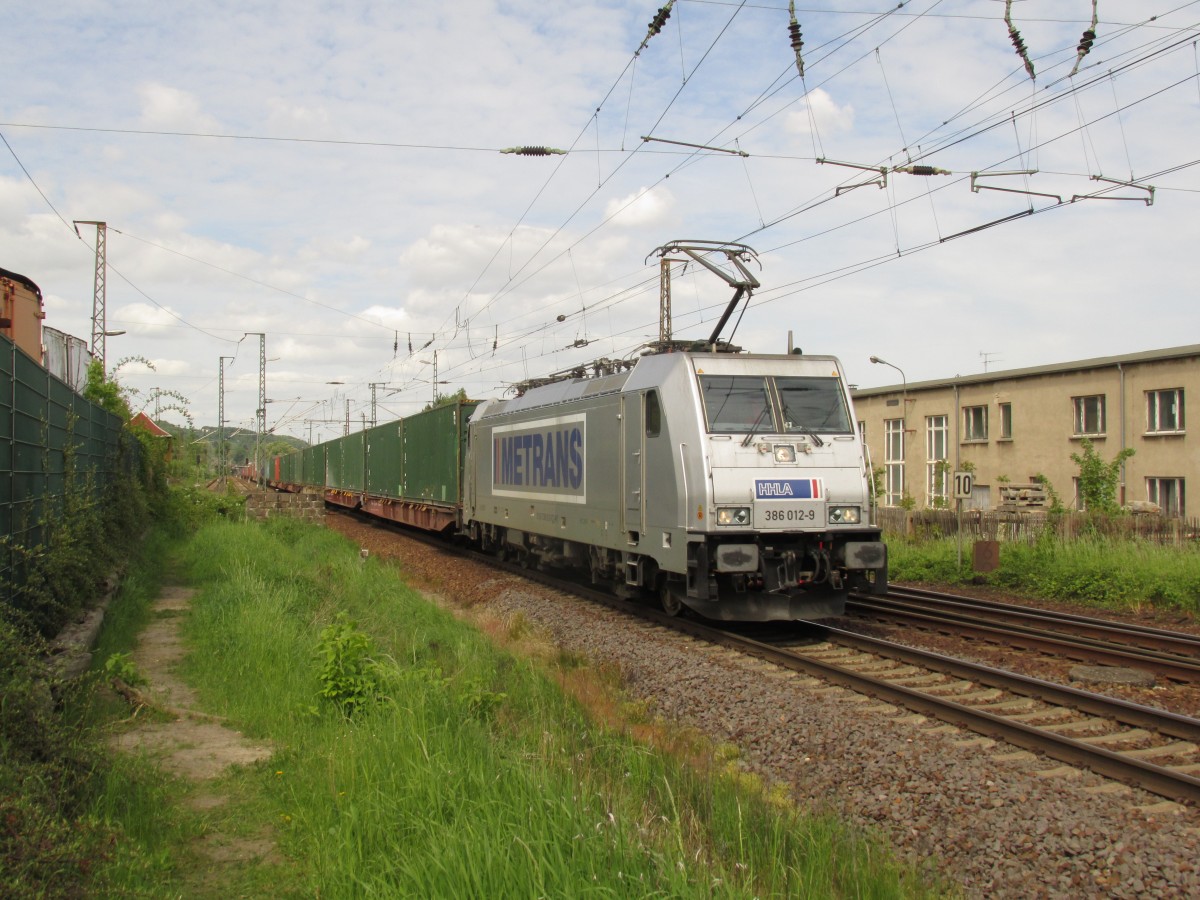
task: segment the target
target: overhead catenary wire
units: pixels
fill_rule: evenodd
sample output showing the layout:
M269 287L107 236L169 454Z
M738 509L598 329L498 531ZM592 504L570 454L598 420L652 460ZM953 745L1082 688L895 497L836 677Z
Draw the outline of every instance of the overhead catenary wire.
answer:
M450 329L438 329L433 333L438 341L448 340L452 340ZM464 321L469 322L473 319L471 312L464 307L462 311L464 314ZM762 222L763 218L760 212L758 225L762 226L760 230L765 230L771 226L767 223ZM935 143L931 141L929 145L922 145L920 141L915 142L916 146L924 146L928 149L932 150L936 150ZM591 310L593 307L590 301L593 299L590 295L587 300L590 302L580 307L581 311L585 309ZM1006 117L1006 121L1011 122L1015 126L1016 122L1015 118L1010 115ZM905 10L902 14L909 17L915 17L916 14ZM522 274L520 269L515 269L513 274L519 278ZM1200 66L1197 66L1197 82L1200 83ZM925 186L926 191L930 191L934 188L927 182ZM577 285L578 293L583 294L585 288L582 288ZM696 164L696 160L692 158L689 164ZM748 180L752 192L753 190L753 183ZM1194 55L1195 53L1195 41L1192 41ZM575 242L572 247L578 248L579 244ZM600 150L597 140L597 153L599 154ZM395 344L395 339L394 334L390 336ZM1036 141L1030 142L1034 146L1038 145ZM512 244L510 240L509 245L510 252L512 249ZM675 168L675 172L681 171L681 168ZM593 289L589 287L585 289L589 292ZM386 330L391 330L391 326L386 326ZM493 342L495 343L499 343L499 337ZM889 208L893 209L896 207L889 204ZM748 164L743 160L743 167ZM1131 171L1131 181L1134 180ZM735 137L736 138L731 139L735 141L739 139ZM518 288L520 284L513 286ZM1128 158L1129 154L1127 151L1126 155ZM594 120L588 123L593 124ZM907 146L907 142L903 143ZM578 249L576 249L576 253L578 253ZM1020 147L1020 142L1017 143ZM1102 78L1105 76L1099 76ZM1109 83L1112 83L1110 79ZM1132 165L1130 167L1132 171ZM527 282L521 282L522 284ZM1097 46L1099 45L1097 41Z

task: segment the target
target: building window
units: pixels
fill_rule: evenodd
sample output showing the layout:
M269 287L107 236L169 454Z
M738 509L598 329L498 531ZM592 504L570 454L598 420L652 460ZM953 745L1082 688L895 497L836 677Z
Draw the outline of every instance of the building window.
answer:
M885 428L885 506L900 506L904 496L904 419L889 419L884 422Z
M947 495L948 468L946 461L948 454L948 417L944 415L926 417L927 500L926 506L940 508L947 506Z
M1086 506L1084 502L1082 491L1082 479L1076 475L1072 480L1073 490L1072 507L1077 511L1086 511Z
M1011 403L999 403L1000 432L999 437L1002 440L1011 440L1013 436L1012 423L1012 407Z
M988 437L988 406L963 407L963 427L964 441L986 441Z
M1147 433L1179 433L1184 431L1184 393L1182 389L1172 389L1146 392L1147 406Z
M1146 481L1147 487L1147 497L1149 501L1158 505L1161 509L1164 515L1172 517L1183 517L1185 513L1185 479L1181 478L1148 477Z
M1072 398L1074 414L1074 436L1097 436L1105 434L1105 395L1095 395Z

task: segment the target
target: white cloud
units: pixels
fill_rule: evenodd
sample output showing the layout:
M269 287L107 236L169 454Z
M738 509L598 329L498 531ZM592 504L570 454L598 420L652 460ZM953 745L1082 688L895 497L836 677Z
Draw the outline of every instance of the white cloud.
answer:
M157 129L199 132L218 131L217 119L202 112L199 100L189 92L158 83L151 82L140 85L137 91L141 104L141 121L144 127Z
M692 4L625 69L645 33L646 17L623 0L585 0L548 12L534 0L414 0L405 4L309 5L241 4L215 16L204 4L80 9L66 17L52 4L0 4L9 55L0 112L11 151L0 143L0 265L34 279L47 297L48 325L78 336L90 334L94 232L75 237L73 218L109 222L108 327L130 332L109 342L109 353L170 361L170 371L135 375L137 385L192 392L198 422L214 422L218 357L238 355L226 398L231 422L254 411L258 347L242 333L267 332L268 374L323 390L328 380L361 405L369 382L421 374L407 363L407 334L439 351L439 369L478 396L495 395L512 377L535 376L602 354L623 356L656 330L658 291L653 249L674 239L742 240L761 251L760 298L786 297L748 310L736 336L746 347L778 349L788 327L808 351L842 353L859 368L872 352L905 367L910 379L970 370L980 351L1000 353L1007 365L1036 364L1136 342L1118 311L1133 296L1145 322L1191 322L1188 266L1200 168L1156 178L1156 205L1089 201L940 244L941 238L1026 210L1025 195L970 191L966 173L998 167L1038 167L1031 189L1070 195L1093 174L1164 172L1191 161L1200 139L1190 44L1150 55L1151 42L1192 25L1186 11L1104 36L1104 59L1146 59L1110 80L1101 66L1066 82L1086 8L1019 21L1040 74L1035 91L995 19L884 16L851 33L846 12L806 11L807 102L777 10L748 6L734 18L720 4ZM730 294L720 280L692 272L674 288L681 337L706 337ZM888 189L834 190L869 178L871 172L813 164L813 154L873 167L918 156L956 176L889 176ZM644 134L708 145L744 147L747 159L639 141ZM271 140L230 140L132 133L128 130L258 134ZM570 149L566 156L518 157L495 152L518 144ZM855 380L882 382L887 374L867 365ZM1028 334L1055 334L1058 347L1027 339Z
M653 189L642 187L632 194L608 201L604 213L606 219L612 219L615 224L626 227L649 226L659 224L667 219L674 205L674 198L669 190L661 187Z
M852 104L847 103L839 105L828 92L820 88L814 88L808 95L801 107L787 114L785 127L791 134L809 135L815 132L823 137L849 133L854 130L855 118L855 110Z

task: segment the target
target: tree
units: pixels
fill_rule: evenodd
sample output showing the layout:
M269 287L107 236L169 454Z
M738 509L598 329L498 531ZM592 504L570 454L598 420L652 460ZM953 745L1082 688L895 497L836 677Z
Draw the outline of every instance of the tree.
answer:
M128 392L114 379L106 379L102 361L94 357L88 365L87 380L83 395L87 399L93 402L127 422L132 416L128 400Z
M467 402L469 398L467 396L465 388L459 388L457 392L449 395L438 394L435 401L427 404L422 411L424 411L457 403Z
M1079 498L1084 508L1091 512L1111 515L1119 513L1120 509L1117 499L1117 489L1120 479L1120 469L1125 460L1134 455L1135 451L1131 448L1122 449L1111 462L1105 462L1095 448L1090 438L1082 438L1080 444L1082 453L1072 453L1071 458L1079 468Z

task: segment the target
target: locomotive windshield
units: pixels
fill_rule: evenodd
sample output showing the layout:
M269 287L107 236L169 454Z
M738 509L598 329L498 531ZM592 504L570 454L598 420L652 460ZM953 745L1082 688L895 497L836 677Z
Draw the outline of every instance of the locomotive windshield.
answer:
M824 433L849 433L851 429L840 381L836 378L820 377L779 377L775 379L783 415L783 433L804 432L814 431Z
M755 430L774 430L766 379L760 376L739 376L708 375L699 377L710 432L730 432L745 433Z
M699 380L710 433L852 433L840 379L824 377L785 377L701 375ZM778 397L778 407L772 401L773 396Z

